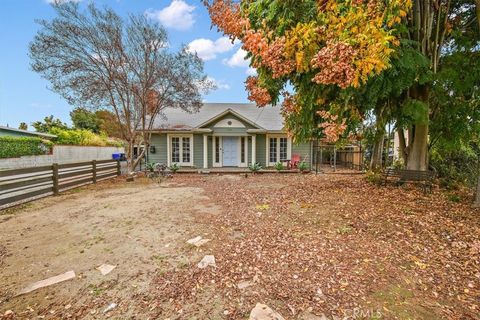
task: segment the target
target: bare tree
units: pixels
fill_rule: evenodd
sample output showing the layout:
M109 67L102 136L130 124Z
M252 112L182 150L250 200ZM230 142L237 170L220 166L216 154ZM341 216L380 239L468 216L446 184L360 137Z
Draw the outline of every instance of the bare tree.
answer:
M129 171L133 171L149 146L151 133L156 119L161 116L165 108L180 108L192 113L201 107L201 93L214 87L203 72L203 63L197 56L189 53L183 47L178 53L169 48L166 31L163 27L141 15L131 15L124 20L110 9L97 9L92 2L83 13L79 8L79 4L74 2L58 2L52 5L58 15L51 21L41 20L37 21L42 27L30 45L31 68L39 73L51 83L51 89L61 95L73 105L80 105L96 109L109 109L115 114L121 130L122 137L127 143L127 155ZM135 160L133 156L133 148L138 145L144 145L143 149Z

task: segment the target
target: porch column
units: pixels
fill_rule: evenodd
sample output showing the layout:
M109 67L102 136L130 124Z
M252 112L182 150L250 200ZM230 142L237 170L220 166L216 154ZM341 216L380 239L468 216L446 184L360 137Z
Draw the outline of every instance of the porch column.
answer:
M256 135L252 135L252 153L251 158L252 164L255 164L256 162Z
M208 138L206 134L204 134L203 137L203 168L206 169L208 168Z

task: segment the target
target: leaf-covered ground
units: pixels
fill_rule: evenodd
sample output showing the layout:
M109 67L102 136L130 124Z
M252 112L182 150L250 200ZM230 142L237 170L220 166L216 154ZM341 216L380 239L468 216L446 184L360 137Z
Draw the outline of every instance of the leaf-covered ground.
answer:
M224 210L219 215L196 216L196 222L204 225L212 241L199 250L205 254L214 254L217 268L198 269L194 263L186 268L159 273L154 280L151 292L142 298L144 305L151 308L151 316L168 316L173 319L208 318L245 319L256 302L265 303L280 313L287 319L315 319L313 315L376 319L480 319L480 212L469 207L468 199L460 203L454 203L446 193L436 190L428 196L415 187L379 187L365 181L361 175L279 175L247 176L176 176L171 183L199 187L205 190L205 194Z

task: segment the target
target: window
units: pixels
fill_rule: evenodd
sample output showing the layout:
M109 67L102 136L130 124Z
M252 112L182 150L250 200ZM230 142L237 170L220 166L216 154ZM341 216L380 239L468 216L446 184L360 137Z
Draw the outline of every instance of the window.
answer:
M217 135L217 137L215 137L215 163L220 163L220 139Z
M270 138L269 141L269 162L272 163L276 163L277 161L277 138Z
M280 138L279 139L279 157L281 162L288 160L288 140L286 137L282 137Z
M245 137L241 137L241 163L245 163L246 162L245 159L245 150L246 152L245 145L245 139L246 141Z
M178 137L172 137L172 144L171 142L172 148L172 153L171 158L173 163L179 163L180 161L180 138Z
M277 136L273 135L268 138L267 142L268 142L267 148L268 152L267 154L268 160L268 166L272 166L278 162L284 162L290 159L291 156L289 148L290 148L290 142L288 137L284 136L277 135Z
M174 136L170 138L171 153L170 157L171 163L176 163L186 165L191 165L192 163L191 159L192 147L191 142L192 144L192 138L189 136Z
M182 162L185 163L189 163L190 161L190 138L188 137L183 137L182 140Z

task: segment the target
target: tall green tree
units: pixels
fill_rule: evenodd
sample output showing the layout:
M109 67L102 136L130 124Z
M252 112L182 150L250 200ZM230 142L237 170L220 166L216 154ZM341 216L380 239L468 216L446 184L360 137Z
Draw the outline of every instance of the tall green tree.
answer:
M35 129L37 132L48 133L54 128L64 129L68 129L68 126L63 122L60 119L56 118L55 119L53 115L49 115L51 116L45 117L43 121L37 121L32 123L32 125Z
M75 129L84 129L89 130L95 133L100 133L101 120L97 117L96 113L82 107L77 107L70 112L70 116Z

